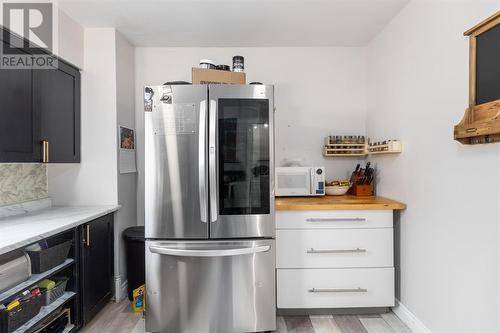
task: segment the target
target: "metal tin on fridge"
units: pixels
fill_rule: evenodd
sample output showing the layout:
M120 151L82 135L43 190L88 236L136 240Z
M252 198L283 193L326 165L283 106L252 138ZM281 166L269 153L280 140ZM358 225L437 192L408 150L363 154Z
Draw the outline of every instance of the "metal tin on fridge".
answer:
M244 72L244 57L242 56L234 56L233 59L233 72Z

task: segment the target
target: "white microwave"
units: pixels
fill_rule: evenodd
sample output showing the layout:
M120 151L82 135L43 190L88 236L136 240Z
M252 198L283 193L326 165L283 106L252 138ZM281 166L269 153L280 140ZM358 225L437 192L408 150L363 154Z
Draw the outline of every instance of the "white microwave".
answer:
M325 194L325 176L324 167L279 167L275 169L275 196L320 196Z

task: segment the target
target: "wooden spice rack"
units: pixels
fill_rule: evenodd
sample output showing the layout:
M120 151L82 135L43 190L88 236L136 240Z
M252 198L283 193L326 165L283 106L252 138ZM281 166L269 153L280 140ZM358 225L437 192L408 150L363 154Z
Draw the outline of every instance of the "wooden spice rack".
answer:
M381 154L388 154L401 153L402 151L402 145L401 141L395 140L391 140L387 141L374 143L370 143L367 148L368 152L366 152L370 155Z
M328 157L335 156L333 157L347 156L351 157L356 156L365 156L367 149L367 144L364 137L358 137L354 140L348 139L341 141L347 143L342 143L335 141L333 136L325 137L325 144L323 150L323 156Z
M375 143L371 143L363 137L353 137L356 138L363 138L353 140L347 143L340 143L339 140L334 140L331 138L338 138L334 136L329 136L325 138L323 150L323 156L328 157L364 157L368 155L385 154L393 154L402 152L402 143L398 140L391 140Z

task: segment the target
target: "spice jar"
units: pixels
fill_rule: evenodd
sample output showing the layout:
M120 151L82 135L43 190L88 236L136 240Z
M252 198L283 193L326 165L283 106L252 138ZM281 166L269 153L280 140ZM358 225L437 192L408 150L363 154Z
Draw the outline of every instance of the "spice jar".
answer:
M234 56L233 59L233 72L244 72L244 57L242 56Z

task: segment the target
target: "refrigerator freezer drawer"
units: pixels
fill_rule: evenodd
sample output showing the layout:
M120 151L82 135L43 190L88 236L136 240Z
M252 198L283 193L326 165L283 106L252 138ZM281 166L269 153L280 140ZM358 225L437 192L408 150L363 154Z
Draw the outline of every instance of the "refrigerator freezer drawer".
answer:
M275 330L275 240L225 241L146 241L146 274L147 296L146 331L160 333L172 332L187 333L223 333L269 331Z

